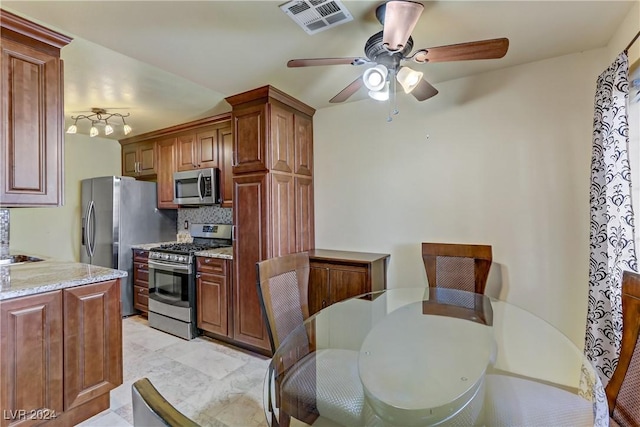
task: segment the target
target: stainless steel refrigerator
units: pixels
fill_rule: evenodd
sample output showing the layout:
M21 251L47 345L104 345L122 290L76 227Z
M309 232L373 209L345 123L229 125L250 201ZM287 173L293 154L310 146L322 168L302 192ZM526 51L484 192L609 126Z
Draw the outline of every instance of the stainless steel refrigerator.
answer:
M129 276L122 282L121 291L122 315L126 316L137 313L133 305L133 276L132 245L146 243L176 241L177 220L175 211L157 209L157 198L156 183L141 181L128 177L107 176L83 180L81 184L82 212L81 249L80 260L84 263L127 271Z

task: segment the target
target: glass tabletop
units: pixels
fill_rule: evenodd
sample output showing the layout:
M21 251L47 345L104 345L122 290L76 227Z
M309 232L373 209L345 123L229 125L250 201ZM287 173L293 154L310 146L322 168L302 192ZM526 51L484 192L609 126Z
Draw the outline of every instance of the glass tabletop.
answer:
M308 425L366 426L489 425L608 425L608 408L603 388L593 368L576 345L554 327L529 312L508 303L479 294L440 288L402 288L370 293L331 305L312 316L287 336L272 358L265 381L264 396L265 414L270 425L288 425L292 418Z

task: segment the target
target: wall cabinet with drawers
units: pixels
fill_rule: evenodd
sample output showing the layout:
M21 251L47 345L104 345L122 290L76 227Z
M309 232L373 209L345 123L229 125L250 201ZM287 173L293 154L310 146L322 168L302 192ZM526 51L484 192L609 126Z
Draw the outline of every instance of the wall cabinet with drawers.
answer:
M134 265L133 272L134 277L133 278L134 287L133 291L134 301L134 307L142 312L143 315L148 316L149 280L148 259L149 251L140 249L133 249L133 261Z
M309 312L313 314L329 305L342 300L365 293L386 289L387 262L390 255L383 254L316 249L309 251L310 266L309 285Z
M4 175L0 189L0 205L5 207L20 206L59 206L63 204L64 125L63 106L63 62L60 58L60 49L68 44L72 39L0 9L1 40L0 81L2 104L0 108L2 127L0 134L0 169Z

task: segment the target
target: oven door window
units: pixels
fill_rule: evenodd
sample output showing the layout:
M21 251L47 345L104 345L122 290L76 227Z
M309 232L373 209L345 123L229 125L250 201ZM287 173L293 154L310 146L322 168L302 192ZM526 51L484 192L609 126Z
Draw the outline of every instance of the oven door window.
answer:
M150 268L150 273L152 274L151 281L154 287L150 289L150 297L156 300L167 304L185 307L189 307L189 279L190 273L184 272L173 272Z

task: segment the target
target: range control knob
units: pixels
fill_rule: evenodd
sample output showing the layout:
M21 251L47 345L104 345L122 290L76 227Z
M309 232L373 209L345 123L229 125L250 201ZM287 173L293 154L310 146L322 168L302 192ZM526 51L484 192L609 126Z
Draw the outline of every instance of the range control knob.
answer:
M162 258L165 260L168 260L169 259L169 255L167 254L162 254Z

